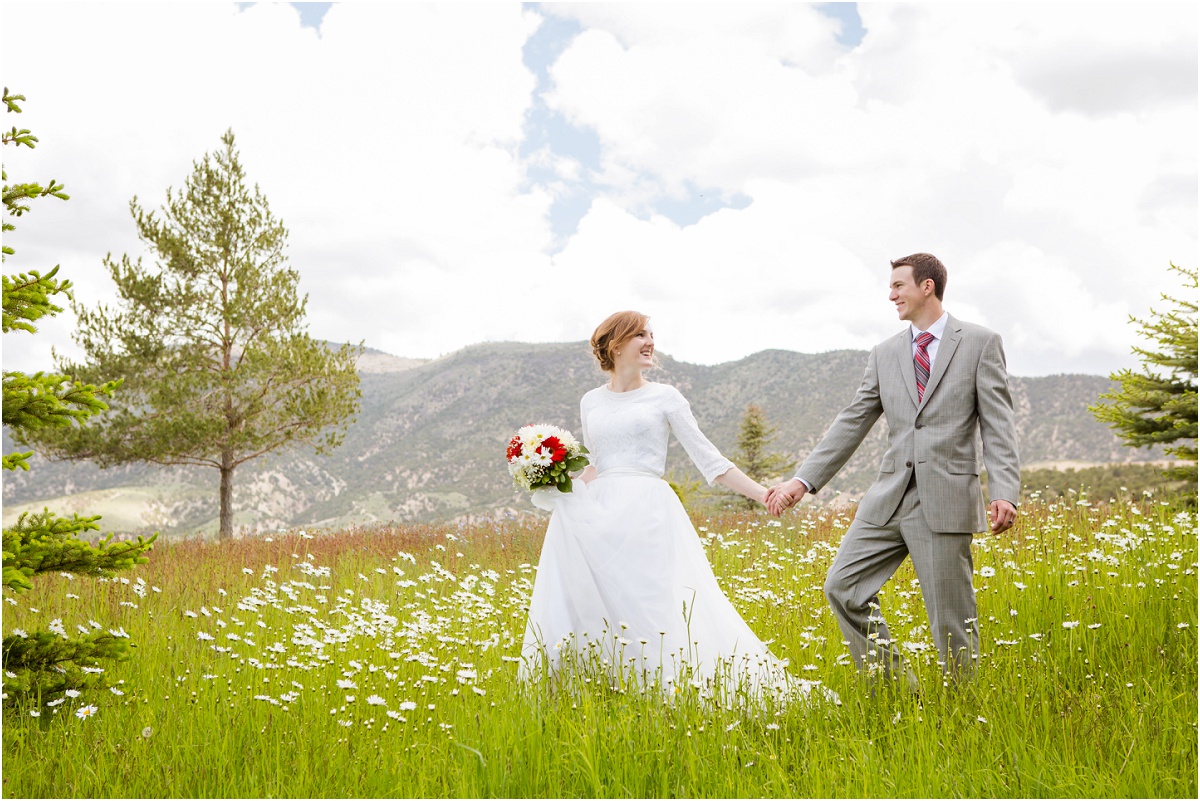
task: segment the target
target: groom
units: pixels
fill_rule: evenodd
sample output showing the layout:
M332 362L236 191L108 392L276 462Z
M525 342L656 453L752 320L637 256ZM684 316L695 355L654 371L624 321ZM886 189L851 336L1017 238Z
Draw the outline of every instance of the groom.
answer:
M908 327L871 350L862 384L852 402L836 418L828 431L791 480L770 488L766 505L777 516L810 492L816 493L840 470L883 413L888 423L888 447L877 479L861 501L827 576L824 590L858 667L894 673L902 661L878 607L878 591L908 555L913 560L943 671L963 677L971 673L980 647L970 545L973 533L987 529L976 440L981 438L992 500L988 509L993 534L1013 526L1020 487L1013 407L1000 336L980 326L960 321L943 311L942 300L947 277L945 266L931 254L919 253L892 262L890 299Z

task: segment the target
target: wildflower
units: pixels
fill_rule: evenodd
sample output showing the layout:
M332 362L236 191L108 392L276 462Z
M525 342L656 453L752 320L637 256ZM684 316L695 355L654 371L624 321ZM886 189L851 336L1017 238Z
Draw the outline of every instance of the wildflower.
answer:
M40 717L40 711L36 710L30 710L30 716L35 717Z
M1061 624L1064 629L1074 629L1080 625L1079 621L1065 621Z
M978 722L983 724L987 724L988 721L982 716L978 716L977 719Z
M338 689L357 689L356 683L348 679L340 679L336 682Z
M121 690L115 687L109 687L110 692L116 696L123 696L125 693Z
M65 695L70 698L77 698L81 693L77 690L71 689L65 690Z
M13 635L23 638L28 638L27 632L22 629L17 628L12 630Z
M76 710L75 715L81 719L85 719L94 715L98 710L96 706L92 705L87 705Z
M204 641L214 641L216 638L202 631L197 633L197 639Z
M377 695L370 695L366 700L369 705L386 705L386 701L381 697Z
M989 566L985 566L980 569L980 575L985 578L993 577L997 574L994 568Z
M404 701L399 704L399 709L403 711L411 711L417 709L417 704L412 701Z

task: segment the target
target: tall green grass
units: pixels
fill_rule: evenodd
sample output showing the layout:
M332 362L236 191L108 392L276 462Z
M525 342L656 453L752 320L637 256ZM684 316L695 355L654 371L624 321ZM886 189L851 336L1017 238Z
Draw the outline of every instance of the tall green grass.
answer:
M822 580L849 518L831 510L807 509L779 521L751 514L695 519L718 577L748 621L801 678L822 680L843 702L798 704L773 712L730 710L685 693L672 700L599 681L577 681L568 692L516 683L516 662L544 523L384 527L315 535L297 533L217 545L192 542L156 546L150 563L121 581L47 576L31 594L4 598L4 634L61 620L68 630L96 625L126 631L137 646L135 659L109 670L120 694L68 700L35 719L24 709L5 711L3 734L3 791L9 797L689 796L700 797L1018 797L1196 797L1197 785L1196 519L1192 512L1149 498L1135 504L1092 506L1085 500L1031 504L1014 531L976 539L975 562L983 644L976 680L962 687L943 686L914 572L906 564L880 596L894 636L910 654L922 688L918 697L890 684L867 685L854 670L821 591Z

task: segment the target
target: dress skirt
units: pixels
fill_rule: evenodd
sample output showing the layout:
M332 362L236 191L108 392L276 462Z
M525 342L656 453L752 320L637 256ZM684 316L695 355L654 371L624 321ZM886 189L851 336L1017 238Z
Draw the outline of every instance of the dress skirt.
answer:
M719 586L691 521L671 486L659 476L634 469L614 469L603 472L589 484L576 482L572 494L543 489L534 497L539 506L553 506L532 594L519 674L525 680L577 670L672 691L686 683L701 689L783 699L799 689L806 695L811 683L794 679L744 621Z

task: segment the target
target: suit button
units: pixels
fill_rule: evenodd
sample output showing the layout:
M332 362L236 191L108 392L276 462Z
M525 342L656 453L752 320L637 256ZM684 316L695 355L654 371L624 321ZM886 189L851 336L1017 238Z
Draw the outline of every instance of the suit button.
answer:
M916 429L923 429L925 426L921 423L917 423L915 426Z
M911 461L907 461L905 465L906 468L910 468L913 466Z

